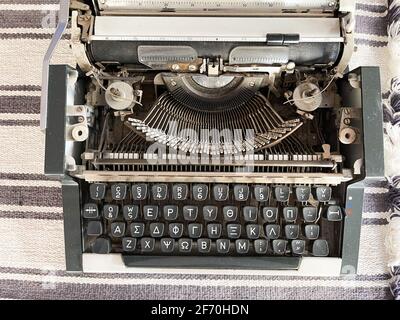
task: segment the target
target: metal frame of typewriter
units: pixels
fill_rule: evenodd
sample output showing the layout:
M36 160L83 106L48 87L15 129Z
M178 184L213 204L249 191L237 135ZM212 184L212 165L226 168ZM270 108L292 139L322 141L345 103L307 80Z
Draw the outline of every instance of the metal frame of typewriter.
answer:
M82 72L65 65L48 65L53 51L67 24L69 13L69 1L61 1L59 25L45 58L43 73L42 118L42 127L46 132L45 175L61 179L62 185L66 255L66 270L71 271L95 271L150 272L150 268L126 268L119 254L110 254L102 256L82 253L82 233L80 199L81 193L77 179L78 175L69 174L82 162L81 155L84 149L84 142L72 141L66 138L71 127L70 118L79 116L83 124L90 122L90 112L84 106L84 94ZM341 258L317 258L303 257L300 265L285 257L271 257L269 266L249 266L244 258L234 269L252 269L256 272L279 274L355 274L357 270L364 188L373 183L384 179L382 112L380 93L379 68L373 67L361 67L348 73L344 72L352 52L352 45L343 52L342 60L337 67L344 76L339 82L343 105L348 106L348 112L357 114L361 109L362 129L362 143L349 147L356 154L363 154L363 164L359 162L359 178L347 186L346 201L346 214L344 224ZM297 183L310 182L310 176L304 177L300 174L296 177L283 174L275 174L268 177L272 181L281 181L291 179ZM133 173L125 172L118 175L119 180L124 173L126 181L151 181L150 172L143 175L138 172ZM94 180L101 174L104 180L113 181L113 176L105 172L86 172L85 179ZM256 182L265 180L265 174L244 179ZM324 177L316 173L312 182L317 182ZM203 268L202 267L188 263L187 268ZM243 181L242 177L237 174L234 181ZM196 181L207 181L210 176L206 176ZM201 272L197 270L185 269L185 272ZM164 179L171 179L166 171ZM113 34L104 35L112 40ZM207 269L207 273L219 271ZM352 1L343 1L344 6ZM158 173L157 181L160 181L160 171ZM194 181L192 177L187 177L188 181ZM226 181L232 181L231 174ZM118 36L113 40L122 40ZM74 50L80 50L78 45Z

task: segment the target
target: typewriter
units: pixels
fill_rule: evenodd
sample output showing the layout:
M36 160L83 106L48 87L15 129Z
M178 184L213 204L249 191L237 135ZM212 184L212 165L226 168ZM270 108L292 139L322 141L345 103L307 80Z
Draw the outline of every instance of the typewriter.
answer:
M357 270L364 188L383 179L383 139L379 68L364 67L349 71L348 64L354 50L355 1L263 1L164 1L122 0L62 1L60 5L59 24L44 60L41 126L46 135L45 174L62 182L66 267L67 271L102 272L135 272L145 270L189 272L194 269L210 272L221 269L279 274L356 274ZM53 51L69 23L71 36L70 43L76 66L48 65Z

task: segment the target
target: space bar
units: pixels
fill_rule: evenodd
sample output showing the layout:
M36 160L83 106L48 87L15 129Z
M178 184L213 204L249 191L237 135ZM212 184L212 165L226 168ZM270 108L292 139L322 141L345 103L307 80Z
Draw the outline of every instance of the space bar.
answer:
M128 267L141 267L164 268L182 268L205 269L246 269L269 270L298 270L300 262L300 257L253 257L255 256L243 257L189 256L138 256L124 255L122 256L124 264Z

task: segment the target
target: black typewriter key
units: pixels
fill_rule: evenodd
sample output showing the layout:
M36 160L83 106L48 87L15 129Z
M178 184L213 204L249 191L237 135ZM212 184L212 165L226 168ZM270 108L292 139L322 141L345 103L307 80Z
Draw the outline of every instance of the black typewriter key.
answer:
M193 200L198 201L203 201L207 199L208 195L208 186L205 184L197 184L192 186L192 192Z
M235 241L236 252L239 254L244 254L248 253L250 245L249 240L245 239L239 239Z
M285 225L285 235L287 239L296 239L299 237L300 229L299 225L291 224L287 224L289 225Z
M343 217L342 216L342 212L341 207L336 205L331 205L333 206L329 206L327 210L327 219L330 221L341 221Z
M103 234L103 226L101 221L90 221L89 223L88 221L86 232L88 236L99 236Z
M154 220L158 218L158 213L159 207L154 205L146 205L142 207L144 208L143 209L144 219L147 220Z
M280 239L277 239L272 241L272 245L274 253L278 255L284 255L286 252L287 245L288 241Z
M137 219L138 217L139 211L139 207L136 205L124 205L123 208L123 216L126 221L132 221Z
M132 237L139 238L143 236L144 235L144 231L145 227L144 223L131 223L130 226L130 233Z
M263 219L268 222L275 222L277 221L278 213L278 208L276 207L264 207L263 210Z
M222 225L220 224L216 224L212 223L207 225L207 233L209 238L214 239L220 238L222 230Z
M172 186L172 196L174 200L181 201L186 200L188 196L188 191L189 189L187 184L177 184Z
M293 240L291 243L291 245L292 253L297 255L301 255L305 253L305 248L306 244L304 240Z
M142 252L152 252L154 250L155 244L155 240L156 239L152 238L145 237L140 240L140 244Z
M106 190L106 184L102 183L93 183L95 184L91 184L89 190L90 188L90 195L91 199L96 200L101 200L105 198Z
M234 188L234 196L236 201L247 201L249 196L249 186L245 185L235 185Z
M125 234L125 223L121 222L115 222L111 224L111 235L115 238L119 238L124 236Z
M103 215L105 219L112 221L117 219L119 211L119 209L118 205L112 205L108 204L103 206Z
M164 219L168 221L172 221L177 219L178 217L178 207L174 205L168 205L163 207L163 211Z
M169 236L172 238L178 238L182 237L183 231L183 224L181 223L172 223L170 224L169 225Z
M209 239L198 239L197 242L197 247L199 252L202 253L209 253L211 248L211 240Z
M295 222L297 218L298 212L298 211L297 207L284 207L283 210L284 219L288 222Z
M236 239L240 238L241 234L241 225L239 224L228 224L227 227L227 232L228 238L232 239Z
M317 217L317 208L315 207L304 207L302 211L303 211L303 219L308 223L312 223L316 221Z
M255 222L257 219L257 211L258 211L256 207L248 206L244 207L243 208L243 212L244 220L247 222Z
M246 230L247 238L252 239L258 239L260 235L260 226L256 224L249 224L246 226Z
M122 248L124 252L133 252L136 248L137 239L136 238L126 237L122 239Z
M223 207L223 212L224 220L227 221L235 221L237 218L238 212L238 208L234 206L227 206Z
M260 202L264 202L268 200L268 196L269 190L268 186L259 185L254 187L254 196L256 200L256 201Z
M254 241L254 249L257 254L265 254L267 252L268 246L268 241L263 239L258 239Z
M313 244L312 251L313 256L320 257L325 257L329 255L329 246L327 241L326 240L318 239L320 240L315 240Z
M153 200L161 201L166 199L168 194L168 186L165 184L157 184L152 186L152 194Z
M218 201L225 201L228 199L229 195L229 185L222 184L218 184L213 186L213 195L215 200Z
M272 225L266 225L265 230L265 235L270 239L275 239L279 238L280 234L280 225L274 224L270 224Z
M190 221L194 221L197 219L198 213L198 207L196 206L189 206L189 205L183 207L183 215L185 220Z
M311 224L305 226L305 235L307 239L312 239L310 240L316 239L319 237L320 229L319 225Z
M311 192L311 188L307 186L299 186L295 188L296 196L297 201L302 202L306 202L309 200Z
M87 203L89 204L85 204L83 210L83 217L87 219L94 219L99 217L99 212L98 207L97 205L92 203Z
M213 221L217 219L217 215L218 209L216 206L204 206L203 209L203 216L204 220L209 221Z
M193 223L188 225L188 236L191 238L200 238L202 234L203 227L202 224L197 223Z
M289 200L290 192L290 188L287 186L279 186L275 187L275 196L278 201L282 202L286 202Z
M319 202L328 202L331 198L332 191L331 187L327 186L321 186L316 188L316 197Z
M183 238L184 239L179 239L178 244L179 251L183 253L187 253L191 252L192 246L192 241L191 239L187 239Z
M111 240L107 237L100 237L96 239L92 246L92 252L98 254L106 254L110 253L112 249L112 245Z
M160 245L161 251L165 253L169 253L173 252L175 243L175 240L170 238L163 238L162 240L161 238Z
M113 200L123 200L126 198L127 190L128 187L127 184L113 184L111 187L111 193Z
M162 223L151 223L150 226L150 236L156 238L162 237L164 234L164 224Z
M230 241L227 239L220 239L216 240L216 248L218 253L220 253L224 254L229 252L230 246Z
M132 200L138 201L145 200L147 197L148 192L148 188L147 184L133 184L131 187Z

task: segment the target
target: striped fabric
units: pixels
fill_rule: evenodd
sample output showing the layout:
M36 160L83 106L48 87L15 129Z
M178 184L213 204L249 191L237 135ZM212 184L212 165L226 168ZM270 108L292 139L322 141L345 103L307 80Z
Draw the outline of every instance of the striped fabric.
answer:
M7 299L31 298L38 299L202 299L391 299L389 284L390 275L386 266L387 262L384 245L388 218L387 188L383 185L372 186L366 189L360 250L359 273L356 277L286 277L251 275L236 275L232 273L208 275L161 273L135 274L67 274L64 270L64 244L60 186L58 182L51 181L43 175L44 137L39 128L39 111L41 68L41 61L54 29L54 21L58 7L57 0L0 0L0 189L0 298ZM389 72L391 67L387 63L387 2L383 0L372 1L358 1L357 10L356 43L358 48L351 63L351 69L361 65L377 65L381 66L383 94L387 96L390 86ZM72 63L67 34L59 45L53 63Z

